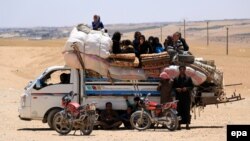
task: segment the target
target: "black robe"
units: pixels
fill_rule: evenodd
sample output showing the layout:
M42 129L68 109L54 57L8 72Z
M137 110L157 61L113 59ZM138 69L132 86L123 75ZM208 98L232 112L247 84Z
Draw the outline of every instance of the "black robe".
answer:
M193 83L191 78L186 76L184 77L179 77L181 76L174 78L173 89L176 95L176 100L180 100L179 101L177 105L178 116L181 116L182 120L181 119L180 124L190 124L191 118L190 112L191 98L191 91L193 88ZM177 93L176 88L182 88L185 87L187 88L187 91L185 92L178 92Z
M161 104L163 104L167 102L171 102L172 101L171 88L172 90L173 81L169 79L167 80L164 79L160 80L160 83L158 87L157 88L158 91L160 91L160 100Z

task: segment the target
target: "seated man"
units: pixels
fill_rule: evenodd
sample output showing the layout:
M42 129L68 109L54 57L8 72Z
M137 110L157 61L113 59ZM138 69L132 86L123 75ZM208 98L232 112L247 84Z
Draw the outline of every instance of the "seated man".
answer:
M119 119L119 117L117 113L112 109L112 104L111 102L107 102L106 104L106 108L105 110L101 112L100 117L99 125L104 129L118 129L119 127L122 123Z
M128 106L126 111L127 112L121 115L121 119L125 127L125 128L130 129L132 128L130 122L130 118L133 112L132 109L134 108L132 106Z
M70 74L62 73L60 76L60 82L61 80L60 84L69 84L70 82Z

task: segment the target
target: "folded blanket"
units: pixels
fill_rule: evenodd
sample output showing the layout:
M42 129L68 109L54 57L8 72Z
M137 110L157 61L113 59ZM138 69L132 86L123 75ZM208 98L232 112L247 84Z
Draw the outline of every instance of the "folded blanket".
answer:
M134 61L135 59L136 58L134 53L127 53L125 54L111 54L109 55L109 59L117 59L126 60L130 60Z
M125 67L138 67L139 63L139 60L136 56L134 60L135 61L127 61L117 60L111 61L110 65L112 66Z

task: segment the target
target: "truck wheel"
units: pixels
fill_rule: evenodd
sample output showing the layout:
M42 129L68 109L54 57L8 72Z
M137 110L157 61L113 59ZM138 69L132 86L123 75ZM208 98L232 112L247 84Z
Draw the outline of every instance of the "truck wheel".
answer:
M54 129L53 126L53 119L56 113L59 113L57 112L61 111L61 109L54 109L50 111L47 118L47 122L50 128L53 129Z

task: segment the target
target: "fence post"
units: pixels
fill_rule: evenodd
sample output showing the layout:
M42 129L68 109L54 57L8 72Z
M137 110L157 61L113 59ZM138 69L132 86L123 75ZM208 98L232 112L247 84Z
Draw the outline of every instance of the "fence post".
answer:
M207 20L207 47L209 44L209 22Z
M226 55L228 55L228 40L229 42L228 38L229 28L227 26L226 30L227 30L226 43Z
M186 32L185 30L186 26L186 22L184 18L184 40L186 37Z

